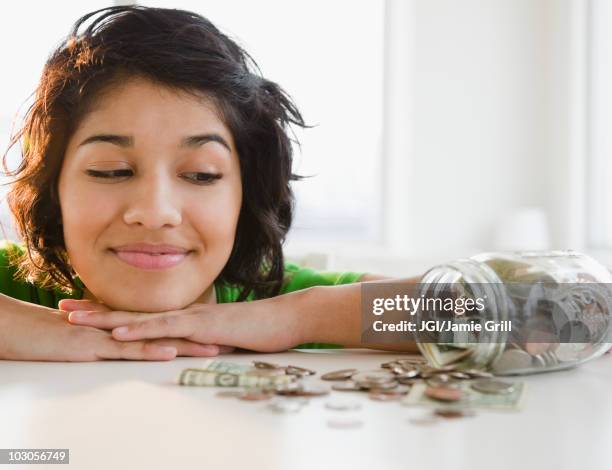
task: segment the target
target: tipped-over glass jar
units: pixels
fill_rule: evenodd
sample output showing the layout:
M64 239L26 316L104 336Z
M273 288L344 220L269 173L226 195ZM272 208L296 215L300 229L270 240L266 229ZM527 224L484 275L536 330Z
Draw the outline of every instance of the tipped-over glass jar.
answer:
M438 367L453 364L460 368L478 368L490 370L498 375L524 374L570 368L604 354L610 347L609 339L612 320L612 275L607 269L592 258L574 251L536 251L487 253L437 266L429 270L420 281L419 294L423 298L440 300L438 307L417 309L416 322L429 327L417 330L416 337L420 350L432 365ZM449 299L453 299L454 310L450 312L439 307ZM456 305L473 307L458 312Z

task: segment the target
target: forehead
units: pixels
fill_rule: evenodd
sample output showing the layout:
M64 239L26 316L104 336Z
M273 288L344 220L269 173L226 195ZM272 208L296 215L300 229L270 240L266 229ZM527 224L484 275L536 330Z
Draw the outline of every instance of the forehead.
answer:
M220 133L231 141L231 133L224 122L220 111L211 97L201 92L175 89L143 78L134 77L118 85L112 85L95 97L81 120L77 129L77 134L103 130L137 134L143 132L150 136L165 136L172 137L174 133L179 134L207 131Z

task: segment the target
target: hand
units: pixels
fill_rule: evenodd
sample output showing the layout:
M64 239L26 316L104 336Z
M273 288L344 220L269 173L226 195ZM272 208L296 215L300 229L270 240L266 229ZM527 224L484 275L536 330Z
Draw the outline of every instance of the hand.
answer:
M119 311L91 312L72 311L69 316L70 323L105 329L112 329L113 338L119 341L131 341L161 338L176 338L204 344L220 344L264 352L273 352L286 350L300 343L300 325L289 304L282 304L273 298L258 301L222 304L193 304L182 310L159 313L140 313Z
M58 306L60 310L69 313L75 311L102 312L109 312L112 310L102 303L84 299L63 299L59 301ZM180 352L176 355L192 356L198 354L189 354L189 352L206 351L213 352L215 347L218 348L218 354L224 354L232 352L235 348L227 346L215 346L205 349L199 348L196 346L206 346L199 343L187 340L183 340L181 343L182 347ZM158 314L138 314L141 315L147 315L149 319L154 315L160 315ZM216 354L207 354L211 356ZM100 328L103 329L111 329L109 328ZM164 342L161 338L159 341Z
M216 356L219 351L217 346L207 346L195 344L181 339L158 339L151 341L138 340L140 341L124 342L115 340L109 332L92 327L71 325L67 320L68 313L28 303L15 301L10 303L10 308L3 308L0 312L0 359L11 360L56 361L94 361L107 359L154 360L171 360L178 355L201 356Z

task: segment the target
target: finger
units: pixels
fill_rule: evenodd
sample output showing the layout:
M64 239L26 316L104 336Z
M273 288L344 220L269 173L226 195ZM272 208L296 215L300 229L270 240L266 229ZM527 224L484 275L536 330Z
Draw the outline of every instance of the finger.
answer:
M233 352L235 349L235 347L220 345L222 346L218 346L219 349L219 353L217 354L227 354Z
M91 326L104 329L111 329L116 327L125 325L151 318L154 314L148 314L129 312L122 312L118 311L114 312L78 311L74 311L69 314L68 318L71 323L81 325Z
M195 322L196 315L183 315L171 316L166 315L148 320L131 323L131 324L114 328L112 332L113 337L121 341L129 341L145 339L164 338L188 338L194 334ZM207 341L202 338L198 338L198 343L215 343L215 341ZM204 329L200 324L200 331Z
M123 342L116 341L109 337L103 344L100 350L95 354L101 359L114 359L137 360L162 361L172 360L176 357L178 352L176 347L159 345L154 342L145 341Z
M78 299L63 299L58 302L58 307L60 310L67 311L83 310L90 311L109 311L110 309L105 305L101 303L90 300Z
M162 346L176 347L177 351L177 356L194 357L209 357L218 355L220 351L220 347L216 345L202 344L182 339L177 339L165 338L163 339L151 340L152 343Z

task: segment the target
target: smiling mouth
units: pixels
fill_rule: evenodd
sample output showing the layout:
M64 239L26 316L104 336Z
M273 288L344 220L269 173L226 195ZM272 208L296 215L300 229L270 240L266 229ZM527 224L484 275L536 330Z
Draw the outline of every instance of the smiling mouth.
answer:
M169 269L178 265L184 261L193 251L188 251L184 253L149 253L134 251L116 251L111 249L111 252L121 261L129 265L140 269L149 270L162 270Z

